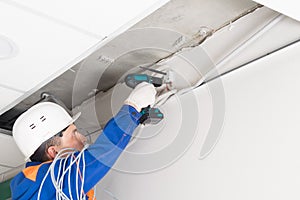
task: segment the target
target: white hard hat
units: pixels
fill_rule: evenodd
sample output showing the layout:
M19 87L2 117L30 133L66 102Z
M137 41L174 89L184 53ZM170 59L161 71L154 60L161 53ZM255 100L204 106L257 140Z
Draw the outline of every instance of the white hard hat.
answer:
M21 151L25 156L25 160L28 160L31 155L36 151L41 144L73 123L80 115L80 113L76 114L73 118L69 115L65 109L59 105L51 102L43 102L35 105L19 116L17 120L15 121L12 132L13 132L13 137L17 145Z

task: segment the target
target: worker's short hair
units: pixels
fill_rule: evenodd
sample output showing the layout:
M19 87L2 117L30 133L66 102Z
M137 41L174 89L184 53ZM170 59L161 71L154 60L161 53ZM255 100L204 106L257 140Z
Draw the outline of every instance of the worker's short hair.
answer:
M59 145L61 144L60 137L62 137L62 133L65 129L64 130L55 135L41 144L37 150L30 156L30 160L33 162L45 162L50 160L50 159L47 152L48 148L52 146Z

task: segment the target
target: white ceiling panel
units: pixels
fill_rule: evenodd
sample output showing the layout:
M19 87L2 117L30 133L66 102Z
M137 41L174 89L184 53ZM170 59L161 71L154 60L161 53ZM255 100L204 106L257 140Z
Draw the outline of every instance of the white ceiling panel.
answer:
M0 97L1 95L0 102L0 113L1 115L4 111L4 108L8 106L11 103L17 100L17 99L23 95L23 93L17 91L11 90L7 88L3 87L2 88L0 84Z
M255 0L255 1L272 9L281 13L297 20L300 21L299 2L294 0L284 0L286 1L278 0Z
M11 168L6 167L2 166L0 166L0 175L11 169ZM0 183L2 181L0 176Z
M0 14L1 34L7 37L15 43L18 49L18 53L14 58L0 60L0 67L1 78L0 83L22 91L28 91L46 81L53 78L72 66L68 66L72 61L96 43L98 40L82 33L56 23L47 19L38 17L35 15L6 4L0 3Z
M25 158L21 152L20 151L13 139L13 137L8 135L2 134L0 131L0 144L2 151L0 151L0 165L3 165L9 167L17 167L21 165L25 162L24 159Z
M17 2L17 4L24 6L23 8L61 21L85 30L92 33L103 36L107 36L115 31L129 22L136 22L163 5L170 0L129 0L125 1L115 0L104 1L94 0L46 0L42 1L38 0L29 0L25 1L21 0L7 1L8 2Z

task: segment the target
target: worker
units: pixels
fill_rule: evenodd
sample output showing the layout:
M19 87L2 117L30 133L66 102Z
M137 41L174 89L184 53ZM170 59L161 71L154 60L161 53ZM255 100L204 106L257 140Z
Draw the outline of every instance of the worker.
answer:
M143 82L136 86L124 103L119 112L107 123L102 132L93 144L86 145L86 137L79 133L76 127L73 123L79 116L71 117L62 107L57 104L49 102L42 102L35 105L18 117L13 127L13 137L20 150L25 156L26 161L30 158L31 162L27 162L24 170L15 176L11 182L12 199L25 200L42 199L40 200L57 199L95 199L93 187L101 180L114 164L130 140L133 132L140 123L141 109L154 104L155 100L156 91L153 85L148 83Z

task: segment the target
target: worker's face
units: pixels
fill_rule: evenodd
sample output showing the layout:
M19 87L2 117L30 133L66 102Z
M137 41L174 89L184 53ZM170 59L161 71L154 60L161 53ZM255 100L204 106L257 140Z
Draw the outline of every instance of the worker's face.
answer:
M78 131L75 125L73 124L72 124L62 133L63 135L61 138L61 143L58 147L59 149L57 150L60 150L64 148L74 148L80 151L82 150L86 142L87 141L85 136L78 132Z

